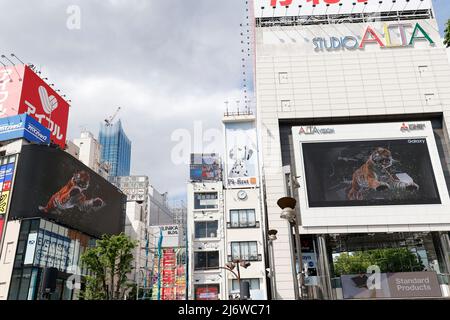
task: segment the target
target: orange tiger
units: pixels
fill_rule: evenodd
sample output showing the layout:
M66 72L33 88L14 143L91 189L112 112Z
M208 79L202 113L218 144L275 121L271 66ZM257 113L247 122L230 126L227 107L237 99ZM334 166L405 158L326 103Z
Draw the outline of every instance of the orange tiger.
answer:
M68 183L52 196L45 207L39 205L39 210L43 212L48 213L55 211L59 213L63 210L71 209L75 207L83 212L96 211L102 208L105 204L103 200L99 198L92 199L88 199L84 193L89 187L90 177L88 172L84 171L80 171L75 173Z
M369 159L359 168L353 173L351 189L348 194L348 200L363 200L363 193L369 190L373 190L380 191L390 189L419 189L418 185L413 182L409 183L402 182L398 178L391 175L387 170L393 163L391 151L385 148L379 147L369 156Z

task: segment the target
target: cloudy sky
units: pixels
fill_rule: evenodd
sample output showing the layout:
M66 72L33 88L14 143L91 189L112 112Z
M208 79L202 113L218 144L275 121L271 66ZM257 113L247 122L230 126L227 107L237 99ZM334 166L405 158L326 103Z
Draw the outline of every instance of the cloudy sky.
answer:
M186 154L190 152L194 141L203 138L208 139L221 129L221 118L226 100L234 105L236 100L242 100L241 32L245 33L246 15L244 0L41 0L0 0L0 7L3 14L0 20L0 52L5 54L14 53L26 62L32 63L40 67L44 75L72 100L68 136L75 139L84 127L97 135L100 122L115 112L118 106L122 107L119 116L132 143L132 174L144 174L149 176L153 185L162 192L168 191L172 198L184 198L188 171L187 164L173 162L172 152L180 146L173 138L183 136L183 140L187 145ZM450 0L433 0L441 26L450 16ZM71 29L67 27L68 20L73 23L73 11L67 12L74 4L80 11L80 29ZM221 141L216 141L216 146L220 149ZM212 144L206 140L204 148Z

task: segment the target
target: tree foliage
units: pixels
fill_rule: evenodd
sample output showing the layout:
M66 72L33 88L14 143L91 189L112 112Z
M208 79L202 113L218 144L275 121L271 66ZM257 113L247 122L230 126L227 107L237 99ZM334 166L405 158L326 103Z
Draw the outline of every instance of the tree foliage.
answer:
M84 265L88 270L90 275L86 277L86 284L85 288L81 294L81 297L87 300L118 300L123 299L126 291L130 287L127 276L133 270L133 251L137 244L122 233L118 235L111 236L105 235L97 242L95 247L87 249L82 255L81 260Z
M446 27L444 37L444 44L447 46L445 47L450 47L450 20L448 20L446 24Z
M334 261L334 267L336 275L339 276L345 274L356 274L366 272L369 266L377 265L380 269L382 273L393 272L398 272L421 271L424 269L421 259L416 255L406 248L389 248L355 252L351 254L345 253L340 254Z

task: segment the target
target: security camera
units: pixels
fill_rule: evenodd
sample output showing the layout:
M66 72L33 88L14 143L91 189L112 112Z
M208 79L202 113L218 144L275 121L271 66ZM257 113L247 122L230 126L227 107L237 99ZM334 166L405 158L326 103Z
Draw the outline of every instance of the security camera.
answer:
M269 236L274 235L275 235L279 232L278 231L274 229L270 229L269 231L268 229L268 234Z

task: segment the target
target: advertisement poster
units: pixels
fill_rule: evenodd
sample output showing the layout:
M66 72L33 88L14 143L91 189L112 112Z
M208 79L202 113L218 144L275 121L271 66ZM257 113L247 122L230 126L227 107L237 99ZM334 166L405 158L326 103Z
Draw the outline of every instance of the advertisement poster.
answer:
M4 165L0 170L0 181L2 181L2 186L0 198L0 215L5 215L8 211L8 205L10 196L12 180L13 180L14 170L15 164L13 163L9 163L11 164Z
M372 205L436 204L441 203L426 139L396 139L387 140L308 143L302 144L308 196L309 207L367 206Z
M218 300L219 294L219 286L210 285L208 286L199 286L195 288L195 299L198 300Z
M382 273L377 276L373 274L345 275L341 276L341 280L344 299L366 299L389 298L434 298L443 296L442 295L436 272L405 272L401 273Z
M0 141L6 141L15 139L19 139L23 138L30 142L49 145L50 141L50 130L46 128L36 120L30 116L26 114L19 114L21 115L12 116L4 118L0 118Z
M74 158L67 153L61 150L38 145L23 146L21 154L18 160L18 167L13 198L11 204L15 211L10 213L10 218L42 217L82 231L90 235L99 237L105 234L119 234L123 229L125 216L124 207L126 196L102 177ZM7 168L3 187L4 191L9 177L9 168ZM37 185L41 188L29 188Z
M158 300L158 293L160 300L185 300L186 287L185 261L184 257L185 255L185 248L166 248L162 250L161 260L156 252L154 259L155 263L155 272L153 281L152 300ZM161 268L159 271L159 264L160 263Z
M218 155L214 154L191 154L190 175L190 181L218 181L222 179L221 161Z
M226 170L225 179L226 187L231 188L255 187L258 185L257 176L258 172L257 163L257 142L256 129L253 122L234 123L225 123L226 151L226 159L225 164Z
M30 67L22 65L17 65L14 67L3 68L0 72L0 118L12 116L20 114L28 114L51 132L51 141L63 148L65 147L69 110L69 104L48 84L35 73Z

